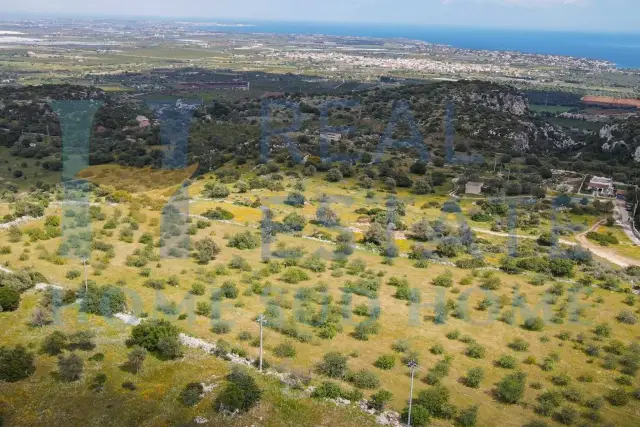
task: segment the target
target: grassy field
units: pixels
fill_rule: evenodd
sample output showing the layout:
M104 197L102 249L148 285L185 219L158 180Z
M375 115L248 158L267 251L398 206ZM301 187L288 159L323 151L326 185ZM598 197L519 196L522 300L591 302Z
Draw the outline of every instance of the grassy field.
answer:
M253 233L262 216L261 209L237 204L257 197L280 218L294 211L312 220L322 194L328 196L344 227L353 227L358 239L368 226L359 224L355 208L382 206L386 195L380 191L371 199L350 180L328 185L318 176L304 180L307 203L299 209L282 203L295 181L286 177L283 191L252 190L244 194L233 193L225 200L193 199L189 209L192 216L220 206L235 215L230 223L214 221L207 227L195 230L192 242L211 237L223 251L207 266L198 265L191 259L168 258L148 263L144 278L141 269L126 265L127 256L144 246L136 242L145 231L160 239L159 211L139 207L139 199L166 200L189 173L99 167L83 172L83 176L95 182L132 192L133 204L101 205L105 218L92 224L96 239L114 246L112 259L94 250L88 278L99 284L118 284L126 290L129 310L136 315L168 319L190 335L214 342L221 338L256 358L258 350L238 338L240 332L258 333L254 317L272 305L280 306L282 318L313 338L303 343L267 327L265 334L265 358L278 369L312 375L315 385L324 380L314 369L325 353L337 350L349 356L348 369L372 371L380 380L380 387L393 393L391 408L400 411L405 406L409 384L408 370L401 362L402 355L391 348L398 339L405 339L421 364L415 392L432 387L424 382L425 374L447 354L453 357L448 374L439 381L451 391L450 403L461 409L479 404L478 426L493 426L498 418L504 426L519 426L531 419L541 418L535 413L536 397L545 390L564 389L553 384L553 376L567 373L582 402L617 388L618 371L602 370L603 356L585 355L585 344L603 346L614 337L627 345L637 339L637 326L617 323L615 316L629 306L623 303L624 295L599 288L567 295L567 283L547 278L543 286L531 284L532 274L512 275L494 271L500 287L489 294L479 288L484 273L429 262L427 269L414 267L411 260L399 256L392 265L384 264L381 256L363 247L348 258L362 261L367 269L351 275L348 269L324 260L324 270L305 270L309 278L293 285L284 280L287 267L277 272L265 269L261 247L245 251L228 247L229 236L248 230ZM198 414L206 417L210 426L260 426L372 425L372 420L353 409L340 409L331 404L314 401L279 386L273 380L259 379L267 394L260 406L241 418L224 419L210 409L215 390L194 408L184 408L176 396L188 381L217 382L229 368L227 362L191 349L180 360L165 362L149 357L142 374L134 376L119 369L128 353L124 343L131 329L117 320L79 313L77 305L65 307L59 324L36 329L25 324L40 297L29 290L18 311L0 313L0 342L8 344L22 343L35 350L44 337L57 328L68 332L88 328L96 332L97 351L105 355L104 362L91 362L84 352L85 372L79 382L67 384L54 380L55 358L38 355L36 375L15 384L0 383L0 410L5 411L12 426L60 425L64 416L66 425L185 425ZM353 338L352 331L366 317L353 314L342 320L344 330L331 340L321 339L311 325L294 323L302 308L318 312L324 306L314 302L304 303L295 297L299 289L326 288L315 292L339 305L348 281L377 278L381 283L378 298L352 295L351 309L360 304L381 307L380 331L364 341ZM0 256L1 264L13 270L32 268L45 274L49 281L73 289L82 286L82 278L67 279L68 271L83 269L78 258L52 258L64 237L34 242L25 234L20 242L8 244L12 252ZM507 405L494 398L495 386L510 370L493 365L502 355L514 355L518 369L526 372L528 386L519 405ZM210 296L225 281L234 282L239 296L215 304L232 331L221 335L210 330L216 321L193 313L198 302L210 302ZM417 196L399 192L397 196L408 200L404 220L408 225L423 217L430 219L442 218L454 225L459 218L454 214L445 214L435 207L422 208L428 202L444 203L448 197L433 195ZM334 245L306 238L321 230L334 237L338 231L309 223L300 234L278 234L278 242L301 247L307 255L331 253ZM529 316L555 312L564 304L569 314L579 308L582 313L578 321L548 322L540 332L527 331L520 326ZM635 426L640 407L636 401L622 407L606 404L600 411L601 418L617 426ZM449 300L467 309L467 319L449 317L444 325L434 324L435 304ZM397 288L386 283L392 277L403 278L422 295L418 304L395 298ZM472 367L484 367L485 377L478 389L466 387L462 379ZM100 371L108 376L107 392L97 395L87 389L91 377ZM178 284L159 291L144 286L148 279L167 279L175 275ZM486 350L480 360L464 355L468 347L464 337L471 337ZM488 295L507 301L502 309L482 311L477 308ZM135 218L140 227L133 231L133 244L118 239L122 230L130 228L125 218ZM604 341L592 333L595 325L605 322L613 326L613 335ZM297 352L294 358L278 358L273 351L282 343L291 343ZM380 355L392 355L396 362L391 370L380 370L373 365ZM200 197L211 176L190 185L190 197ZM506 345L519 337L530 344L526 352L515 352ZM548 287L559 284L564 288L557 303L549 304ZM452 274L452 287L435 287L432 280L446 273ZM165 315L156 308L173 300L180 308L174 315ZM226 267L238 255L248 262L247 272ZM206 285L205 295L195 296L188 292L194 282ZM512 325L498 320L498 315L512 309L516 318ZM558 360L550 372L539 367L551 354ZM396 236L400 252L408 252L413 242ZM133 381L139 388L132 392L120 388L122 381ZM485 235L497 246L506 246L506 238ZM44 226L43 219L22 226L23 231ZM51 206L46 215L64 215L60 206ZM588 373L594 376L592 383L581 383L576 378ZM567 401L562 404L585 413L585 406ZM437 344L442 345L444 354L435 354L430 350ZM526 303L512 303L519 293L526 296ZM487 253L485 259L496 263L501 256ZM464 213L473 207L472 201L462 201ZM117 229L104 228L111 219L116 220ZM445 337L451 331L459 331L457 340ZM433 425L451 425L448 420L434 420ZM255 175L245 170L242 179L248 181ZM583 345L574 340L582 333ZM341 387L348 389L352 386L344 380ZM558 424L549 417L548 425ZM374 391L364 389L365 397ZM8 234L0 232L4 242Z
M562 113L570 111L572 107L561 106L549 105L531 104L530 109L535 112L546 112L558 114L558 113Z
M47 159L39 159L41 160L19 158L15 157L10 154L10 149L6 147L0 147L0 177L0 182L4 185L8 183L12 183L24 190L38 181L50 184L56 184L60 182L60 173L49 172L39 165ZM20 170L24 174L17 178L14 174L16 170Z
M14 325L2 332L2 345L22 344L37 350L41 341L51 330L60 329L69 332L90 329L96 333L96 349L81 355L85 357L99 353L104 354L104 361L86 361L83 379L71 384L61 384L52 374L57 368L56 358L45 355L38 355L36 373L28 380L17 383L0 383L0 409L5 417L5 425L18 426L82 425L87 426L154 426L191 425L188 421L199 415L210 420L204 425L238 427L257 423L267 427L288 426L314 426L329 422L352 427L361 426L371 427L376 425L370 418L351 408L339 408L332 404L302 399L299 393L283 391L277 382L267 377L258 380L266 395L260 406L243 418L226 418L217 414L211 406L211 396L207 396L199 405L189 408L179 403L178 396L185 384L194 381L202 381L208 384L219 384L231 368L230 363L205 354L199 350L187 350L183 358L175 361L162 361L149 357L141 374L134 375L121 368L127 353L124 343L129 334L129 327L115 320L92 315L88 318L79 315L76 306L63 311L60 321L62 326L52 326L41 329L27 327L29 309L37 305L38 295L28 295L23 302L23 309L14 313L2 313L2 323ZM105 391L98 393L89 390L90 379L99 372L109 376ZM133 382L137 388L134 392L126 390L120 386L125 381Z
M603 226L598 228L597 232L602 233L611 233L619 240L619 244L607 246L617 253L626 257L633 259L640 260L640 246L635 245L629 238L621 227L607 227Z

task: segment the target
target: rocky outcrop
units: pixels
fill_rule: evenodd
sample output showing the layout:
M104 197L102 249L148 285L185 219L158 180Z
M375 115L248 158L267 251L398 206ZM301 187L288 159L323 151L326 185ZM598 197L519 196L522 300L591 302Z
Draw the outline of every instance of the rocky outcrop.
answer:
M613 133L613 132L618 130L620 125L616 124L614 125L606 125L602 128L600 129L599 134L600 138L604 139L608 142L609 142L614 138Z
M488 92L474 92L470 93L468 101L472 103L479 104L485 107L498 111L511 114L518 116L522 116L528 114L529 110L528 100L524 94L497 90L495 90Z
M625 120L603 126L598 133L600 140L600 149L604 152L611 153L615 153L615 155L624 157L631 158L636 162L640 162L640 116L632 116Z

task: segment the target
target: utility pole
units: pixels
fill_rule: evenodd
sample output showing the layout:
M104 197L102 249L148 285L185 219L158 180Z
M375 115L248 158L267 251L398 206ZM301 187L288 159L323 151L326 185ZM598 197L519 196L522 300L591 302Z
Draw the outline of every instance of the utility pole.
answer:
M83 256L82 261L84 268L84 272L85 292L85 298L87 297L88 291L88 285L87 270L87 266L88 258Z
M259 371L262 372L263 368L263 326L267 323L267 319L262 313L257 317L256 321L259 323L260 327L260 343L259 364Z
M415 372L418 368L418 363L414 360L410 360L407 365L410 369L411 370L410 393L408 412L407 425L407 427L411 427L411 422L412 402L413 390L414 376Z

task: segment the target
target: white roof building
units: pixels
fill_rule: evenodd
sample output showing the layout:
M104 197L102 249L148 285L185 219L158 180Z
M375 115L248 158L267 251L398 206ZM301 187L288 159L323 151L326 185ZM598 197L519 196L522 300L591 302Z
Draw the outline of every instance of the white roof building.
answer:
M469 194L480 195L482 192L483 182L467 182L465 186L465 194Z

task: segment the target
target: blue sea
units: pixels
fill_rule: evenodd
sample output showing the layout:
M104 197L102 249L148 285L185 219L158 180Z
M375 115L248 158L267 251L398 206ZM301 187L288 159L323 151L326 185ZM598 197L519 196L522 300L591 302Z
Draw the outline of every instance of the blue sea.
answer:
M385 38L405 38L469 49L518 51L520 52L570 56L606 60L614 63L621 68L640 68L640 33L559 32L555 31L503 29L481 29L442 27L429 27L410 25L362 24L342 23L296 22L237 22L252 26L237 27L205 26L199 28L219 32L266 33L283 34L315 34Z

